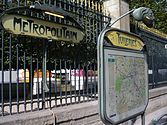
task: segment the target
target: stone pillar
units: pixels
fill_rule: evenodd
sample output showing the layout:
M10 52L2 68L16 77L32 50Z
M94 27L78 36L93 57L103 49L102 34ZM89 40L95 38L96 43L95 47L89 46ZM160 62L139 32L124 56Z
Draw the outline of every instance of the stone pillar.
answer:
M104 2L103 0L104 6L104 11L108 14L106 15L110 15L112 19L113 20L114 20L125 13L129 11L129 5L127 1L128 0L105 0ZM127 31L130 31L130 22L129 15L123 18L112 26L112 27Z

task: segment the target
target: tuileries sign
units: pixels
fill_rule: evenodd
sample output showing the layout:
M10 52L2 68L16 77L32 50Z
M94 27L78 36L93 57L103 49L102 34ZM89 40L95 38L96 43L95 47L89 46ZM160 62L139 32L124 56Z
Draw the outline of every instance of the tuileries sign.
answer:
M128 33L118 31L114 31L112 30L106 34L106 36L111 43L115 46L129 49L138 50L142 50L144 45L142 41L137 37L133 35L128 34Z
M83 39L84 35L83 31L82 30L71 26L59 24L54 22L47 21L39 19L33 18L28 17L20 15L11 15L7 14L3 16L2 17L0 20L1 20L1 24L5 30L11 33L16 34L26 35L28 36L39 37L49 39L65 41L69 42L78 43Z

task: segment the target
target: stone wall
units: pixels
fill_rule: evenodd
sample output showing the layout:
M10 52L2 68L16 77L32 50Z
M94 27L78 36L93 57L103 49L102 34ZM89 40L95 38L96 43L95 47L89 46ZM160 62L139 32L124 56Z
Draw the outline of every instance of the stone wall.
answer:
M104 13L105 13L111 17L112 21L114 20L125 13L129 11L129 5L126 1L122 0L107 0L103 2L104 4ZM112 27L127 31L130 31L130 27L129 16L128 14L127 16L123 18L112 26Z

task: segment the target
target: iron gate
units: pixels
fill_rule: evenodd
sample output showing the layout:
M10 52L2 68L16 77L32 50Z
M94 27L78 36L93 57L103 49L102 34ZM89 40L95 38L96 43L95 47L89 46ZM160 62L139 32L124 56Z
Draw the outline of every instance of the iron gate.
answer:
M103 5L100 3L93 0L39 0L38 2L27 0L4 0L0 2L1 7L0 12L2 12L8 9L15 7L25 6L37 4L46 4L49 6L56 6L63 9L71 14L75 19L85 30L85 39L77 44L51 40L21 35L16 35L8 33L1 29L0 31L1 51L1 56L0 60L1 65L0 76L0 95L1 116L5 115L18 113L37 110L76 103L95 100L97 99L97 72L96 49L96 44L97 38L99 34L109 17L105 16L103 12ZM76 25L67 20L56 17L46 15L43 13L35 13L28 10L26 11L22 11L18 10L17 13L25 15L28 15L32 17L36 17L40 19L53 21L61 24L74 26ZM43 80L42 76L46 76L45 81ZM44 85L46 82L46 86Z
M142 25L132 24L131 27L131 31L141 36L141 37L145 42L148 53L148 66L149 72L148 70L149 84L149 88L155 88L163 86L166 86L167 82L167 67L166 63L167 57L167 50L165 46L167 43L167 35L155 29L150 29L146 28Z

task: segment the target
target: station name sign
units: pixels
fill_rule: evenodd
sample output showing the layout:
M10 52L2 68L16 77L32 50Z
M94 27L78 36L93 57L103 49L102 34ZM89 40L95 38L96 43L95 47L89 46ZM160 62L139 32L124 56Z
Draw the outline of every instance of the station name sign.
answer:
M43 38L56 40L65 41L69 42L78 43L83 39L84 35L83 31L80 30L80 29L70 26L48 21L34 18L32 18L20 15L9 15L7 14L3 16L1 20L1 24L5 30L6 30L11 33L16 34L18 34L30 36Z
M128 34L124 32L116 31L111 31L107 33L106 36L113 45L119 47L130 49L137 50L141 51L143 49L144 43L137 37L136 37L133 35Z

